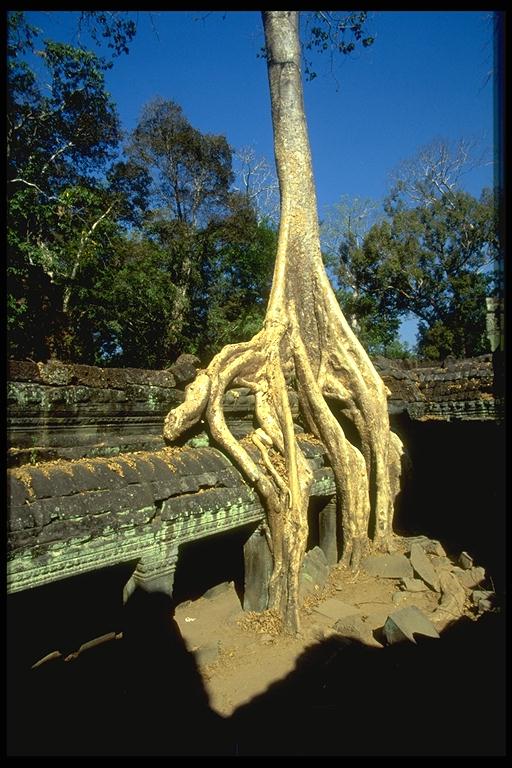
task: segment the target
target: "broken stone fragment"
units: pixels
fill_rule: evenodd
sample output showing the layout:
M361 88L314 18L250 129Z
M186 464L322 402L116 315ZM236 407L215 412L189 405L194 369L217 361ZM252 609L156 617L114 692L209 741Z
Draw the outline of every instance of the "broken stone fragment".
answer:
M401 584L402 589L412 592L419 592L423 591L428 590L428 586L422 579L410 578L403 578Z
M407 578L413 576L413 570L410 562L403 554L377 554L366 557L362 562L362 568L368 573L373 576L384 578Z
M409 537L402 539L405 543L405 553L410 553L413 544L419 544L426 553L438 556L444 556L447 554L439 541L423 536L417 536L413 537Z
M446 571L441 571L440 576L441 597L438 607L431 616L431 620L435 623L441 623L445 625L459 618L464 612L466 597L465 591L459 580L453 573Z
M471 597L473 603L477 608L480 614L481 613L492 610L493 606L493 599L495 595L494 591L480 590L474 590Z
M305 554L302 565L299 578L299 595L301 600L307 594L312 592L323 585L329 576L329 567L323 550L316 546Z
M219 596L229 592L236 594L234 582L223 582L208 589L202 596L203 598L208 599L214 599Z
M175 379L178 387L183 388L194 380L197 373L197 369L200 364L200 360L196 356L189 354L183 354L178 357L175 363L170 366L168 370L171 372Z
M404 602L407 598L407 596L404 591L398 591L392 594L392 603L395 605L399 605Z
M440 591L439 577L420 544L414 543L411 548L410 561L415 573L421 579L436 592Z
M461 552L460 556L458 561L461 568L465 570L471 569L474 565L473 558L466 552Z
M457 570L456 573L459 580L464 587L470 589L481 583L485 578L485 569L480 566L476 567L472 567L466 570Z
M361 614L361 611L353 605L347 604L335 598L329 598L321 603L315 608L315 612L330 619L337 620L347 616L352 616L356 614Z
M447 570L451 570L453 567L453 563L448 556L440 556L432 555L430 559L432 564L436 571Z
M355 614L350 616L346 616L338 620L334 625L334 630L341 636L350 640L355 640L369 646L376 647L382 647L381 643L378 642L373 635L371 626L367 624L360 614Z
M383 631L387 641L390 644L401 642L407 639L415 643L414 635L419 634L434 638L439 638L439 634L437 630L430 620L415 606L409 606L398 610L389 615L384 625Z

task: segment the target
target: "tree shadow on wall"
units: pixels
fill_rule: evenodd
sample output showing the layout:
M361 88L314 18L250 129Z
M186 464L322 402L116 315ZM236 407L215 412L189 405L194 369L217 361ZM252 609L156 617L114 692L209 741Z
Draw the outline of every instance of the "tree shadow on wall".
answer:
M10 682L8 714L8 754L13 755L148 755L223 755L227 749L226 722L210 709L207 696L193 656L187 651L176 624L172 619L173 607L171 600L162 593L146 593L137 589L126 605L122 640L114 640L84 652L73 661L65 662L61 659L48 662L36 669L27 669Z

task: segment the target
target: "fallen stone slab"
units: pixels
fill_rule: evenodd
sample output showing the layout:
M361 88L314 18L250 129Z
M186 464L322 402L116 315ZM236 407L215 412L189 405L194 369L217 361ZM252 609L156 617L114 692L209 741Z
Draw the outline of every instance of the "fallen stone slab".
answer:
M321 587L325 582L329 575L329 566L325 555L323 551L320 547L316 546L305 554L302 565L299 577L299 593L301 600L305 595L314 591L316 587Z
M416 643L413 635L418 634L434 638L439 638L439 634L437 630L430 620L415 606L409 606L398 610L389 615L384 625L383 631L388 643L393 644L407 640Z
M466 552L462 551L460 555L458 561L459 566L464 570L468 570L472 568L474 564L473 558Z
M444 570L440 575L441 596L438 607L431 616L431 620L436 624L441 623L445 625L454 621L462 616L464 612L466 599L466 593L458 578L452 573Z
M374 647L382 647L382 644L377 641L373 635L372 627L364 620L360 614L355 614L338 620L334 625L334 629L336 633L344 638L361 642L362 644Z
M421 579L411 578L403 578L401 584L402 589L412 592L420 592L428 590L429 588L425 582Z
M423 535L418 536L403 538L405 545L405 553L410 553L413 544L419 544L426 553L438 556L445 556L446 552L440 542Z
M415 573L423 581L436 592L440 591L439 577L432 564L428 558L420 544L414 543L411 548L410 557L410 562Z
M359 609L352 605L344 603L336 598L329 598L321 603L315 608L314 612L333 620L337 620L347 616L351 616L362 613Z
M479 614L493 609L493 598L495 597L495 593L493 591L483 590L476 590L472 593L471 597L473 604L477 607Z
M430 559L433 566L435 570L439 572L443 570L452 570L454 564L450 558L444 555L440 556L432 555Z
M207 590L202 596L203 598L211 600L216 598L229 592L236 593L234 582L224 582L214 586Z
M361 564L363 569L372 576L383 578L405 578L413 576L413 570L410 562L403 554L377 554L366 557Z
M216 620L221 619L222 621L230 623L239 617L242 613L243 609L238 595L235 588L234 582L226 582L211 588L205 593L197 604L196 611L203 619L208 616L215 616Z
M465 570L454 568L454 572L461 583L465 588L471 589L479 585L485 578L485 569L480 566Z

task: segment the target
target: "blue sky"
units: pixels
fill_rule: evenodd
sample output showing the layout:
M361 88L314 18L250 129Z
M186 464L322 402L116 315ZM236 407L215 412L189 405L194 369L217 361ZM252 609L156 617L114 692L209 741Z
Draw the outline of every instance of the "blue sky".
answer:
M493 146L493 46L492 13L487 11L385 11L369 13L368 30L376 37L374 45L346 57L336 57L332 74L328 55L315 60L316 80L305 84L305 103L311 142L320 216L344 195L382 199L388 190L389 173L402 161L435 138L476 139L492 158ZM137 23L137 34L130 46L130 53L115 60L113 69L107 73L107 87L116 102L124 130L134 129L143 105L156 96L177 101L193 126L206 133L224 134L235 149L251 145L258 154L273 160L272 133L265 61L257 55L264 41L259 11L200 12L171 11L137 12L132 14ZM52 38L76 43L76 12L27 12L28 19ZM488 164L465 175L463 187L474 195L493 183L493 166Z

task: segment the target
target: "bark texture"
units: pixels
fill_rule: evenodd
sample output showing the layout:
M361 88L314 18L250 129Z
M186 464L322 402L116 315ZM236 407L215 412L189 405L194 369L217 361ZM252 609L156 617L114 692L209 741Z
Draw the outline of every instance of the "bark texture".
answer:
M287 391L287 381L294 379L303 416L310 431L325 444L335 476L343 536L343 562L356 569L368 543L370 516L374 542L388 547L392 531L393 496L390 484L390 461L395 470L401 451L391 450L386 387L343 316L322 263L315 190L302 91L297 11L266 11L262 13L265 33L276 161L280 187L281 209L278 245L272 289L263 329L251 341L225 347L187 389L185 402L166 416L164 438L173 441L205 414L214 440L233 458L263 498L266 506L274 566L269 589L269 607L282 615L286 630L295 634L299 629L298 581L308 533L307 512L312 473L296 441ZM258 428L251 438L261 457L258 464L228 430L222 410L222 396L230 384L248 386L255 394Z

